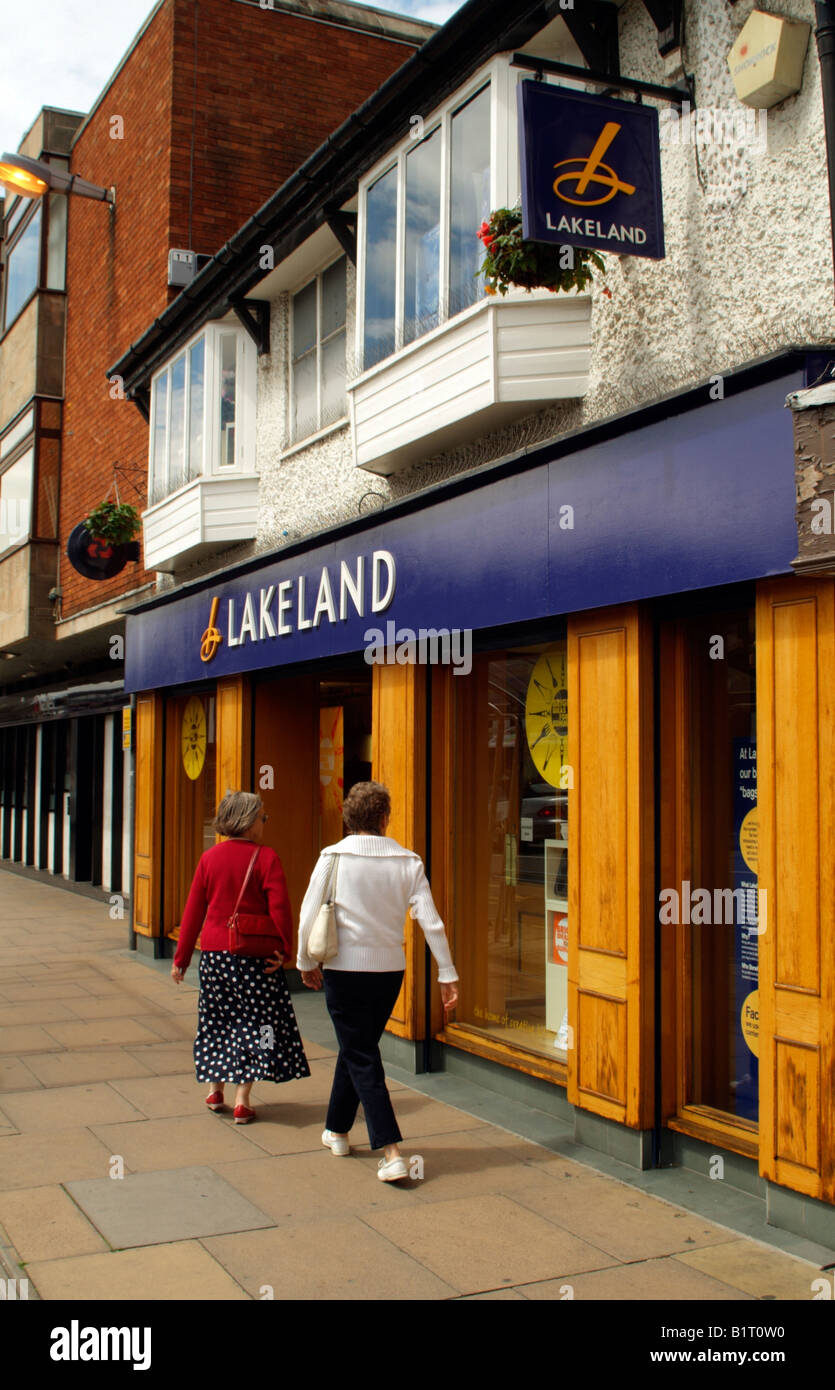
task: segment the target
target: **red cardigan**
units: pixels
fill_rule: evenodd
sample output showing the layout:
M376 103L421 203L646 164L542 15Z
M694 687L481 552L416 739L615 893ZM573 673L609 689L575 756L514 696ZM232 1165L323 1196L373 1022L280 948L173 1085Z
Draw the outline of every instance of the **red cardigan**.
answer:
M232 915L255 845L250 840L228 839L207 850L199 860L182 919L174 964L183 970L187 969L202 927L201 950L228 950L228 919ZM292 951L293 922L285 877L279 857L271 847L262 845L240 907L242 913L269 914L279 932L277 947L286 959Z

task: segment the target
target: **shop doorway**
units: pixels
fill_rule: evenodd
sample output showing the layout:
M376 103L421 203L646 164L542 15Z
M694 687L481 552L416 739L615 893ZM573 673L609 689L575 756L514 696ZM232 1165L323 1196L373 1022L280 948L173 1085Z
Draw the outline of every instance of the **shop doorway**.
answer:
M261 796L268 816L263 839L279 853L285 872L296 922L309 877L321 848L343 837L343 799L355 782L371 779L372 686L370 669L364 665L341 670L292 673L256 684L253 707L253 787Z
M659 812L658 937L661 972L658 1045L663 1123L708 1140L718 1136L742 1152L755 1153L759 1108L758 1041L758 940L767 918L758 893L755 614L753 604L659 622Z
M216 811L216 699L214 691L175 696L166 700L163 847L163 921L165 934L170 935L179 926L197 863L203 851L216 842L212 824Z

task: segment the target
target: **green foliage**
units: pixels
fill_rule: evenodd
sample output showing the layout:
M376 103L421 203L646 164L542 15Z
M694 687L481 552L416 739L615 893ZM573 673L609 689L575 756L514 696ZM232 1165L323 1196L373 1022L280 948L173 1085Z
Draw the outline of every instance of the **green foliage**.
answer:
M511 286L529 290L543 288L555 292L576 290L584 292L593 280L592 266L605 272L604 258L594 250L526 240L522 237L522 221L521 206L511 209L501 208L492 212L489 221L483 222L477 234L485 246L486 256L477 274L485 276L485 293L505 295Z
M139 514L132 505L106 501L97 505L84 520L83 524L92 537L108 541L115 545L126 544L133 540L140 529L141 524Z

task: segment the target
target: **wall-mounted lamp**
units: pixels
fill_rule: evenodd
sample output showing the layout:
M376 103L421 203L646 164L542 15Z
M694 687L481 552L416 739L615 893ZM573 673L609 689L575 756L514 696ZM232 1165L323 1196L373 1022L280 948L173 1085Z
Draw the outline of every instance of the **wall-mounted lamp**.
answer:
M0 184L9 191L29 198L42 196L49 191L73 194L115 204L115 188L105 189L41 161L19 154L4 153L0 159Z

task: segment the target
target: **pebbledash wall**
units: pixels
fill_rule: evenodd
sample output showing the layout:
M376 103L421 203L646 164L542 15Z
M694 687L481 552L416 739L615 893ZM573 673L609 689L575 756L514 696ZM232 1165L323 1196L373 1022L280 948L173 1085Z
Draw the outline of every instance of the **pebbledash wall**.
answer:
M608 257L605 285L592 288L588 390L581 397L540 410L386 477L356 467L351 425L340 422L309 443L290 443L291 294L339 254L336 242L272 297L270 353L258 359L256 451L260 499L256 540L158 578L159 593L128 617L127 685L139 702L136 925L143 948L160 949L177 924L167 888L163 829L154 808L178 775L178 736L192 695L210 714L198 741L213 748L211 791L257 780L263 759L275 764L269 831L291 867L296 904L319 840L308 788L319 762L318 680L362 671L363 627L398 623L474 627L478 649L472 676L395 664L373 666L371 768L395 793L394 835L431 857L431 878L462 975L462 1008L445 1026L417 931L407 923L407 980L388 1032L392 1056L420 1068L442 1044L444 1064L572 1123L577 1138L638 1166L674 1161L706 1173L718 1150L730 1181L765 1198L768 1220L835 1244L835 1122L828 1080L835 1066L835 799L823 775L835 754L835 585L830 568L792 575L797 548L792 422L783 402L830 372L835 316L820 69L810 37L800 93L766 114L767 149L670 143L662 147L666 260ZM768 928L759 939L759 1001L745 998L760 1027L741 1070L727 1072L742 968L723 959L730 937L659 926L658 890L715 872L718 885L739 842L732 791L740 788L752 744L758 761L759 887L768 894ZM273 638L276 591L307 573L308 619L321 572L391 553L399 570L395 604ZM725 57L754 4L693 0L686 5L685 71L695 75L695 107L739 111ZM567 798L512 762L535 742L516 709L548 660L560 666L553 718L568 728L560 760L574 771ZM620 8L621 71L667 84L682 74L657 56L656 32L639 0ZM563 901L556 883L567 833L567 965L541 959L544 1029L527 1018L520 981ZM567 1033L549 1006L552 967L567 971ZM347 264L348 378L354 378L355 271ZM526 908L523 857L535 851L539 920ZM812 3L774 0L772 12L814 24ZM727 665L706 658L716 633L727 643ZM560 530L559 507L568 496L578 529ZM215 621L220 642L201 665L201 646ZM716 864L697 859L714 825ZM249 640L240 640L247 592L253 596ZM507 1010L489 1004L499 974ZM539 812L555 832L536 844ZM579 61L569 43L551 56ZM507 785L522 802L507 812Z

